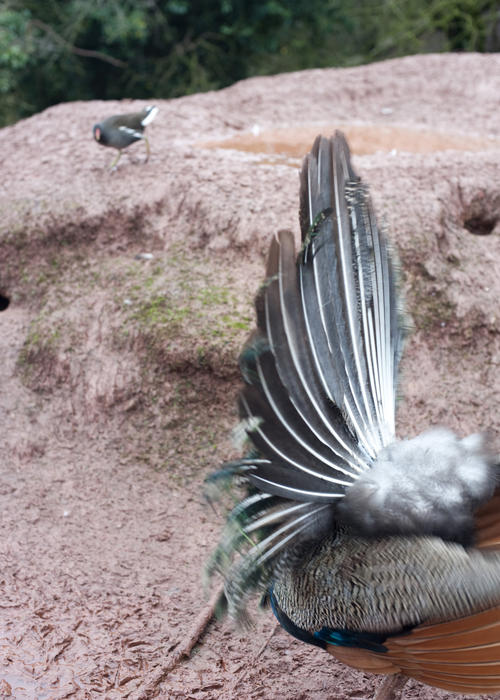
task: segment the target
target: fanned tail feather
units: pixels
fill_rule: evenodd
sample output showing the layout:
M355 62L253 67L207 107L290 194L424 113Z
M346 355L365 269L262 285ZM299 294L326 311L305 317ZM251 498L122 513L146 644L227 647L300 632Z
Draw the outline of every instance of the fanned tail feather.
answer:
M217 572L225 578L225 594L229 614L241 622L247 621L245 610L248 597L255 590L265 593L275 572L274 562L292 545L298 546L307 539L324 536L333 527L333 512L328 504L307 503L294 501L260 491L249 485L247 496L234 507L229 515L218 546L207 563L206 572L209 579ZM238 472L237 462L228 467L235 477ZM227 468L222 470L222 476L215 476L224 480L228 477ZM240 465L244 473L248 467L246 461Z
M335 391L331 397L342 410L348 423L366 452L373 458L381 448L394 440L394 411L397 371L402 349L404 327L399 299L396 269L390 258L386 238L377 226L367 189L356 175L350 163L349 150L344 137L338 131L333 141L318 136L302 170L300 215L303 241L305 245L301 275L302 296L307 302L306 312L311 337L316 345L318 361L336 369L340 382L325 381L325 391ZM333 212L322 216L322 212Z
M145 115L141 121L141 126L145 127L153 121L157 114L160 109L156 106L147 106L143 111Z
M278 559L306 539L324 537L334 526L335 505L353 483L371 467L379 451L394 439L395 386L404 333L397 295L397 278L384 235L378 230L367 191L351 167L348 145L339 132L330 140L318 136L301 172L300 216L303 244L297 258L292 233L280 232L270 247L265 281L256 297L257 328L250 337L239 359L245 384L239 399L240 418L254 451L251 458L242 460L231 475L246 483L247 497L231 512L220 544L209 565L209 574L219 570L226 578L226 595L232 615L241 616L249 589L267 587Z

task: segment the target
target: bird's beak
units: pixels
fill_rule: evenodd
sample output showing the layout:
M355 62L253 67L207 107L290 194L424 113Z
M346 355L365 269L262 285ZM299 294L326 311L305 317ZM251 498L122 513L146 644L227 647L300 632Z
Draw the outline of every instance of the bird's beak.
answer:
M96 128L94 132L94 136L96 140L96 141L100 141L101 135L100 129L98 128Z

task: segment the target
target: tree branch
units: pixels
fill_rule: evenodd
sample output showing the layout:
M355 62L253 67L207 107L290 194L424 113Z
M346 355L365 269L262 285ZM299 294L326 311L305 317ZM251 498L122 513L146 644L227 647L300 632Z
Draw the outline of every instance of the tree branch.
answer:
M222 585L215 593L208 604L201 611L197 617L192 627L176 647L174 651L165 660L164 664L161 665L145 678L142 685L130 696L130 700L150 700L158 691L158 687L168 674L172 670L185 658L189 658L191 651L205 631L215 613L216 606L223 591Z
M57 33L54 29L42 21L37 19L29 20L28 27L33 26L39 28L54 39L72 53L76 55L88 58L93 58L110 64L116 67L123 68L127 66L127 63L98 51L84 49L74 46Z

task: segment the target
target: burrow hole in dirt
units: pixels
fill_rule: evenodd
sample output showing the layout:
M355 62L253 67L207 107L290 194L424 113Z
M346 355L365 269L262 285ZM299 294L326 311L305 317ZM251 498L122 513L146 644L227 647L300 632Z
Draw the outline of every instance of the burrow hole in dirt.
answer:
M497 219L494 217L490 217L486 214L483 216L473 216L464 220L464 228L474 235L482 235L480 236L491 234L497 223Z
M0 312L5 311L8 307L10 303L10 298L2 294L0 294Z
M474 193L468 192L465 193L459 192L462 202L469 202L463 206L462 213L462 225L466 230L474 235L483 236L491 234L495 229L500 219L500 194L496 191L486 191L482 190Z

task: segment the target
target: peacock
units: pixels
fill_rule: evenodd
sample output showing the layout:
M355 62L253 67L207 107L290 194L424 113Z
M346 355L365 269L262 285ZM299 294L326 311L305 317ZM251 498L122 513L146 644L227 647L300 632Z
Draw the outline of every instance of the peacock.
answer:
M230 616L245 624L249 595L259 590L283 628L298 639L321 648L352 667L380 674L400 674L439 688L470 694L500 691L500 490L496 490L500 463L482 434L460 437L440 426L408 439L395 438L395 411L399 364L409 325L403 307L398 262L385 234L377 224L368 190L352 167L348 143L340 131L330 138L318 136L304 161L300 177L300 221L302 244L296 255L293 233L281 231L271 241L265 279L255 299L256 327L243 348L239 361L244 384L239 396L240 432L246 441L245 457L227 464L207 479L211 487L231 486L237 498L206 570L210 578L217 572L224 576L223 602Z

